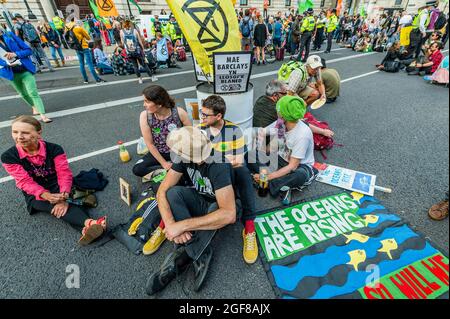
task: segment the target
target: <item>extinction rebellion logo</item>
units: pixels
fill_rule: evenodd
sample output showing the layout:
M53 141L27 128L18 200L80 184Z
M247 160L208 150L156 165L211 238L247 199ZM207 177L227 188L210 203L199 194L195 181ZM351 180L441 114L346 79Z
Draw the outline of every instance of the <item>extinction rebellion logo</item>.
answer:
M209 52L217 50L224 47L227 43L229 32L229 26L227 18L219 3L214 0L187 0L181 10L185 12L199 25L200 29L197 37L200 43L204 46L205 50ZM199 6L198 3L204 3L204 6ZM221 31L219 28L223 23L223 28Z
M114 4L109 0L96 0L96 3L98 7L102 10L106 12L110 11L114 8Z

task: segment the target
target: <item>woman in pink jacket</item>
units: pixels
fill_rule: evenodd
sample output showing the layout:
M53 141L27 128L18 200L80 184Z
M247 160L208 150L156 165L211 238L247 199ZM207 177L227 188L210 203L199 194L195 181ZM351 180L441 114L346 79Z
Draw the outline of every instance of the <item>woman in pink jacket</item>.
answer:
M78 206L74 206L66 202L72 189L73 176L66 155L61 146L44 141L41 136L42 130L40 122L30 116L22 116L13 121L12 128L12 136L16 145L2 154L1 159L4 168L14 179L18 188L23 192L27 205L27 209L31 215L38 212L48 213L59 219L63 220L82 232L79 244L85 246L101 236L106 229L106 216L94 221L88 214Z

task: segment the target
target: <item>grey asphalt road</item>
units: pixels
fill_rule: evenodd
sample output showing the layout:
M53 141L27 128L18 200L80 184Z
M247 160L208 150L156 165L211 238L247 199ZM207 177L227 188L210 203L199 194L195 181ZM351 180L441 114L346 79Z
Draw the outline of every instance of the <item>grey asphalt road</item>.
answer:
M393 194L375 193L386 206L408 220L448 254L449 246L449 230L448 219L441 222L432 222L427 215L428 207L442 199L449 186L449 89L428 84L419 77L409 77L405 74L376 73L342 83L341 96L337 102L312 112L316 117L329 123L336 133L336 142L344 145L327 152L327 162L377 175L377 184L393 188ZM134 256L115 240L101 247L77 247L78 233L65 224L46 215L28 216L22 196L12 181L0 182L0 241L0 298L146 298L144 287L149 274L158 268L172 247L168 242L153 256ZM157 298L275 298L260 261L250 266L245 264L242 258L241 224L236 224L221 230L213 241L214 254L213 263L204 288L198 293L191 292L192 274L171 283ZM62 145L70 158L114 146L118 140L131 141L139 137L138 115L142 109L142 102L134 102L112 107L56 118L54 123L44 127L44 139ZM106 173L111 182L105 191L98 193L99 207L92 213L96 216L108 214L110 226L126 221L131 211L119 198L118 181L121 176L131 184L134 200L143 188L130 170L137 157L135 146L129 146L133 161L126 164L119 163L117 150L71 163L74 173L95 167ZM133 82L103 86L90 85L87 89L42 95L49 113L105 102L137 97L145 86ZM351 56L355 58L333 63L328 66L338 70L344 80L375 71L374 65L382 59L381 53L360 57L350 50L340 50L324 57L330 60ZM38 75L38 86L43 90L65 88L81 85L78 69L70 69ZM0 88L0 123L31 110L19 99L1 99L15 93L2 81ZM170 90L179 89L195 85L194 73L160 77L157 83ZM295 195L296 199L318 196L340 190L323 184L315 183L302 193ZM78 265L81 272L81 285L79 289L67 289L65 284L68 265ZM8 126L0 129L0 153L13 145ZM275 76L270 75L252 80L255 88L255 99L264 93L265 84ZM280 63L254 67L253 75L278 70ZM258 209L280 206L277 201L264 198L257 201ZM181 63L182 69L164 70L159 74L182 72L192 69L192 62ZM180 106L184 98L195 98L195 91L174 95ZM134 78L106 76L109 81L121 81ZM8 175L0 168L0 179ZM320 154L316 152L316 160L323 161Z

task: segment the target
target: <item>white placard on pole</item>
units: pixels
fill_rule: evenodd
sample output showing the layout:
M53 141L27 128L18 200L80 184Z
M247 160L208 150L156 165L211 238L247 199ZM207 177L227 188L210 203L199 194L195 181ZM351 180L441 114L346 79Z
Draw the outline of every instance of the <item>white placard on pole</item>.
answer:
M215 94L242 93L247 91L250 77L252 64L251 63L251 52L218 52L213 54L214 68L214 90Z

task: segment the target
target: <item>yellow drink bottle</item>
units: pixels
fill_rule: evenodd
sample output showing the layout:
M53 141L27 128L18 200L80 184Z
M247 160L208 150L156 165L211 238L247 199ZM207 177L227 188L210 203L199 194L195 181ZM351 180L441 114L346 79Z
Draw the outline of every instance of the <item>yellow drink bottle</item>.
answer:
M120 160L124 163L129 162L131 159L131 157L129 153L123 144L122 140L117 143L120 145L119 149L120 153L119 151Z

